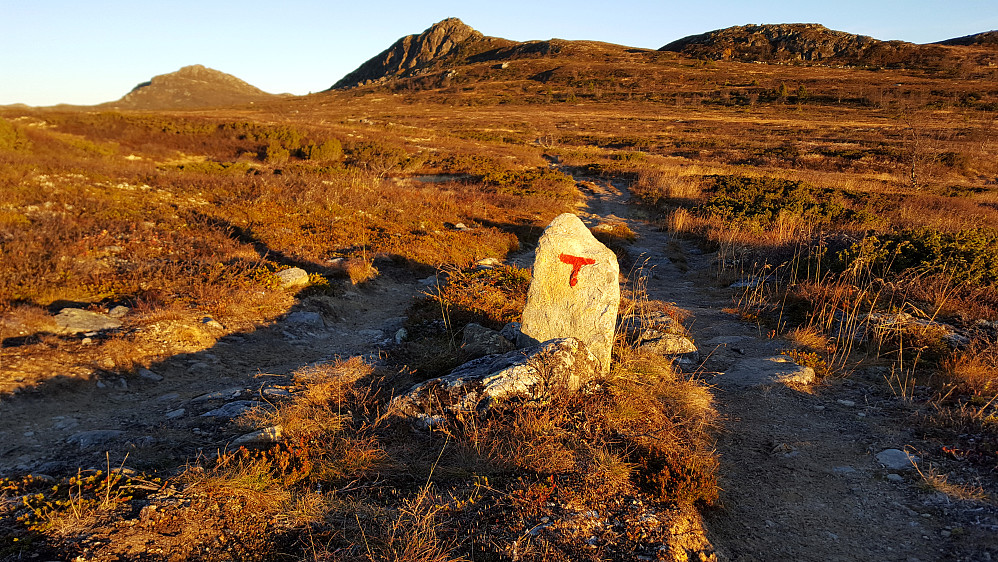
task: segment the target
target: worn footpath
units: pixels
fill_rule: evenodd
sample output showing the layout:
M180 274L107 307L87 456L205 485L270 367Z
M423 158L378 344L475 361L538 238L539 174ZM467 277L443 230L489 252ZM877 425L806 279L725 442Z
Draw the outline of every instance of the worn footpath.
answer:
M631 251L648 277L649 298L671 302L691 313L690 330L701 354L701 364L690 370L712 386L723 423L717 442L722 492L720 506L707 510L706 523L720 560L798 560L831 561L862 560L998 560L998 512L992 505L952 498L925 485L916 465L903 461L893 465L884 450L905 449L915 455L926 445L912 432L911 413L887 389L881 375L875 368L804 385L774 380L789 372L779 355L790 346L731 312L737 292L719 281L714 258L689 241L675 238L651 225L638 207L627 204L626 186L592 178L579 178L589 198L589 223L621 221L639 235Z

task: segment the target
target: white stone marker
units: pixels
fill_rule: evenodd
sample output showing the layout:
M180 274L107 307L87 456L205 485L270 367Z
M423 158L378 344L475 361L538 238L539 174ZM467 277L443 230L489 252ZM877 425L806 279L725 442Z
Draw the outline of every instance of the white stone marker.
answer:
M620 297L619 278L619 267L615 254L596 239L577 216L567 213L556 217L546 229L540 239L533 268L533 276L523 314L521 346L553 339L571 337L580 340L598 361L598 372L605 374L609 369Z

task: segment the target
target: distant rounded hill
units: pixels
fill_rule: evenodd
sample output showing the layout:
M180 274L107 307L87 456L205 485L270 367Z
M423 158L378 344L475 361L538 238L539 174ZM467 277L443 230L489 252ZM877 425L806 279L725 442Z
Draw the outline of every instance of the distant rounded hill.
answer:
M100 104L99 107L111 109L154 110L185 109L238 105L271 99L279 97L261 90L232 75L200 65L191 65L174 72L153 77L150 81L137 85L133 90L117 101Z
M950 45L978 45L995 39L987 33L933 44L922 45L901 41L885 41L866 36L828 29L824 25L809 23L793 23L737 26L686 37L663 46L660 50L677 52L691 57L713 60L730 60L748 62L794 62L877 67L916 67L930 69L946 69L964 57L965 53L952 51Z

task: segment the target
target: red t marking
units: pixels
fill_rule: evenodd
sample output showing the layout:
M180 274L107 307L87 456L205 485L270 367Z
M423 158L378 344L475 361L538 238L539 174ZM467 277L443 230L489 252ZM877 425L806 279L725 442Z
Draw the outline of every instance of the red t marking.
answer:
M577 276L583 265L590 265L596 263L595 259L573 256L562 253L559 257L560 261L561 261L572 266L572 271L570 277L569 285L574 288L578 281Z

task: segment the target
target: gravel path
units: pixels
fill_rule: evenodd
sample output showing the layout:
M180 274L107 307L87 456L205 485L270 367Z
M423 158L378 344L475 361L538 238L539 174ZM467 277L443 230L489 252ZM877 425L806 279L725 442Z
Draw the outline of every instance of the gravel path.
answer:
M883 450L918 443L911 431L909 414L885 389L879 375L866 377L861 373L795 389L780 383L755 385L741 377L725 377L730 373L746 373L789 346L785 341L767 338L758 326L745 322L730 312L735 291L719 283L714 255L701 253L692 242L675 238L649 224L639 208L628 204L625 186L591 178L577 178L589 196L588 223L622 220L639 235L630 252L643 255L645 270L652 271L647 287L650 299L672 302L691 313L690 330L704 360L695 373L713 386L717 407L724 421L716 444L720 460L721 505L706 512L706 522L720 560L803 560L826 561L869 560L998 560L998 521L995 508L975 502L955 500L926 486L916 470L888 470L874 456Z

